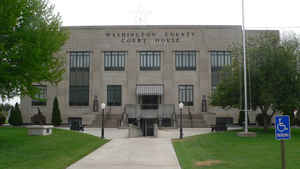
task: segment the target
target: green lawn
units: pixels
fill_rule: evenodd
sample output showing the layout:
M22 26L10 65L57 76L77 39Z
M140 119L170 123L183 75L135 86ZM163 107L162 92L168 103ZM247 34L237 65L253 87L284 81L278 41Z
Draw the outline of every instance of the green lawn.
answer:
M109 141L107 140L102 140L97 137L77 132L59 129L54 129L52 135L48 136L27 136L27 129L23 128L0 127L0 169L63 169L91 152L102 145Z
M269 132L265 133L260 129L256 129L257 137L253 138L244 138L236 136L236 132L226 132L214 133L184 138L183 140L173 140L173 144L179 161L181 165L182 169L195 169L199 168L212 169L281 169L280 141L275 140L274 135L275 137L274 130L269 129ZM300 169L300 131L298 128L296 131L292 129L292 139L287 141L286 142L286 149L287 169ZM219 160L220 163L208 166L199 166L208 161L206 160ZM196 165L197 161L201 164Z

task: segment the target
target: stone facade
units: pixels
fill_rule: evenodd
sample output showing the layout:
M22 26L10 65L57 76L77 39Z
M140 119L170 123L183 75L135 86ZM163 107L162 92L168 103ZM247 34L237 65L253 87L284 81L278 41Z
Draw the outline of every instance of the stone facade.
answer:
M227 51L232 43L241 43L242 37L241 30L241 26L75 26L73 27L63 27L70 33L70 37L57 55L60 57L64 55L66 71L63 76L63 80L56 86L47 85L47 102L46 106L39 106L44 115L47 117L47 122L51 121L52 102L56 95L58 98L63 121L66 124L68 117L83 117L83 124L89 125L96 124L100 117L100 113L93 112L93 100L94 96L98 96L99 102L107 103L107 91L106 86L116 84L122 86L122 106L109 106L105 112L111 116L106 125L117 128L126 104L137 104L136 88L137 84L162 84L164 87L164 92L161 98L161 104L174 104L176 113L178 114L178 85L185 84L193 85L193 95L194 105L184 108L183 112L186 116L188 111L198 119L197 123L202 123L206 125L213 123L216 116L226 116L233 117L236 123L238 119L238 110L224 110L219 108L208 106L207 112L201 112L202 95L209 96L211 93L211 64L209 51ZM69 52L71 51L91 51L90 73L89 84L89 106L69 106ZM177 71L175 68L175 51L185 51L188 50L197 51L196 64L197 66L195 71ZM127 51L124 71L104 71L104 51ZM140 71L140 58L138 54L139 51L161 51L160 71ZM21 100L21 106L24 122L30 122L30 117L37 112L37 106L32 106L31 102L31 98L25 96ZM262 31L247 31L247 35L254 35ZM255 115L251 115L249 119L254 120ZM189 123L184 126L189 127Z

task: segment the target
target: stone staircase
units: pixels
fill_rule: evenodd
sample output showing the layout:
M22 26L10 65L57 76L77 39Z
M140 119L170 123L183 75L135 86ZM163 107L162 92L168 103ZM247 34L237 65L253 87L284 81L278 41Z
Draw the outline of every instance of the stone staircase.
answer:
M104 121L104 127L107 128L116 128L120 127L121 117L123 115L115 114L105 114ZM98 113L100 114L97 114L95 118L92 122L92 124L88 127L94 127L98 128L100 126L101 128L102 122L102 114Z
M183 120L182 122L183 128L204 128L208 127L208 126L205 120L204 119L202 114L183 114ZM177 127L181 126L180 125L180 116L181 115L177 114Z

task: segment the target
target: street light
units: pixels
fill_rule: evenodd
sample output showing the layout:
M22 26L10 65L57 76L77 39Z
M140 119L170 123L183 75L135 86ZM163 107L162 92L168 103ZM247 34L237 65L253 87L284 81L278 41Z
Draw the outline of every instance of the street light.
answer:
M104 117L105 105L106 107L105 103L103 103L101 104L102 114L102 125L101 134L101 138L104 139Z
M180 139L184 138L183 137L183 133L182 124L182 110L184 106L185 105L181 102L180 104L179 102L180 116Z
M297 110L294 110L293 114L294 112L294 127L296 127L296 120Z

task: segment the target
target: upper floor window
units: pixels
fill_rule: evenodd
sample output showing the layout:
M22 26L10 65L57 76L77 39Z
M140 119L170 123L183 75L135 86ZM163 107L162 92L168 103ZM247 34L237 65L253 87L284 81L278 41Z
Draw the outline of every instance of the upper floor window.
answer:
M196 53L198 52L194 51L175 51L176 63L176 70L196 70Z
M121 85L108 85L107 88L107 105L110 106L121 106L121 102L122 94Z
M140 53L139 51L140 59L140 70L160 70L160 64L161 56L161 52L159 51L141 51Z
M107 51L105 52L104 53L104 70L109 71L123 71L125 67L125 59L128 53L124 51Z
M69 53L70 57L70 66L69 87L69 105L74 106L88 106L89 104L89 88L90 62L90 58L91 52L89 51L72 51Z
M231 57L231 52L229 51L210 51L211 61L211 67L215 69L220 69L224 67L224 66L231 65L232 60Z
M221 73L222 68L223 68L228 65L231 65L232 63L232 59L231 52L229 51L210 51L211 63L211 81L212 89L214 90L219 82L220 82L221 78L222 78Z
M178 94L179 99L178 100L180 104L181 102L186 106L192 106L193 104L193 85L179 85L178 88L179 89Z
M37 85L39 86L34 86L40 89L39 93L36 94L32 100L32 105L35 106L45 106L47 101L46 99L47 95L47 87L43 85Z
M89 69L90 63L90 51L72 51L69 53L70 57L70 69Z

